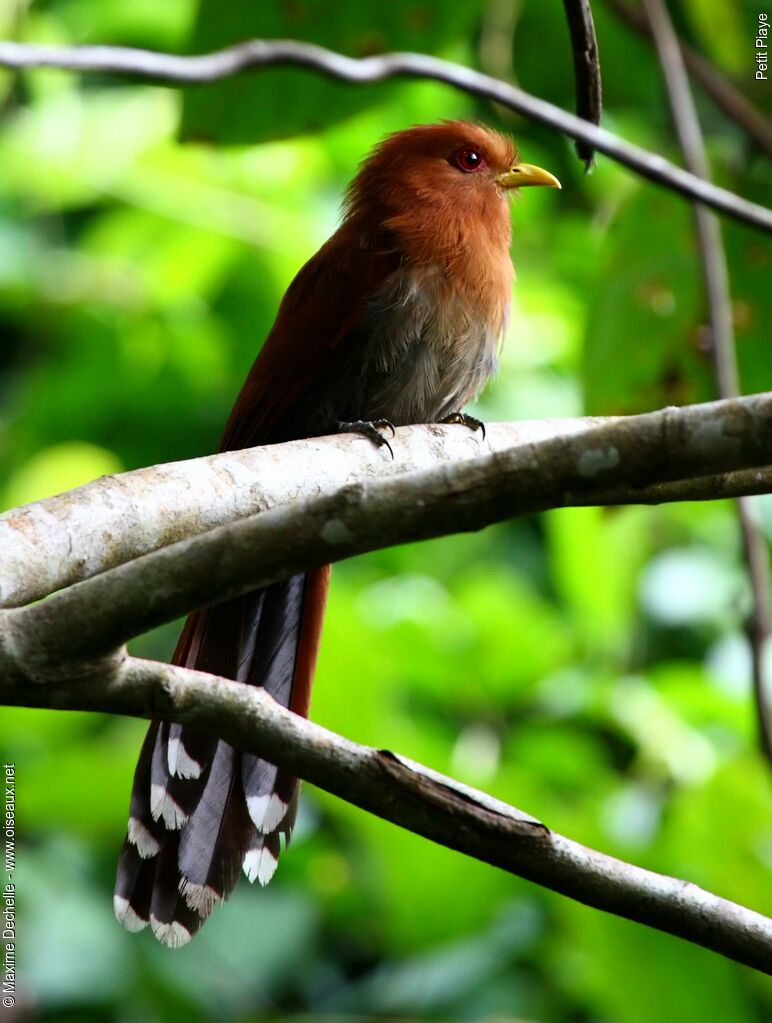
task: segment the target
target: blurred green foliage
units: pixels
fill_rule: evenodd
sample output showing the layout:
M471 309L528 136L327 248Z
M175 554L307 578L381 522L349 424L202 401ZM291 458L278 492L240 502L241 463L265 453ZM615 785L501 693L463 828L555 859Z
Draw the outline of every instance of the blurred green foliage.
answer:
M370 147L389 130L444 117L475 117L515 132L524 155L559 174L564 192L527 194L514 210L515 312L498 379L478 404L487 419L637 411L711 396L703 297L690 211L682 201L602 159L586 179L566 139L439 85L400 82L356 90L301 72L274 70L183 93L123 79L40 71L0 75L0 503L8 508L110 472L210 452L289 279L334 228L341 191ZM466 536L380 552L336 568L313 705L314 719L358 741L392 748L519 805L581 842L691 881L767 913L772 912L772 821L769 779L757 753L742 623L749 603L731 505L562 511ZM174 954L114 924L109 895L143 723L84 715L3 710L3 736L18 773L20 965L29 1017L50 1020L251 1020L309 1014L616 1023L769 1020L772 992L763 977L681 941L593 911L425 842L306 786L297 835L269 890L241 887L188 948ZM53 0L0 5L0 33L27 41L126 44L202 51L254 33L307 39L358 54L411 46L515 77L525 88L569 108L573 102L570 58L561 4L489 1L213 3L209 0ZM677 160L653 53L596 2L609 128ZM744 389L772 388L768 298L772 253L765 237L725 221ZM770 100L751 75L754 8L737 0L672 2L680 30L762 107ZM770 168L739 129L697 94L717 181L757 201L769 196ZM171 626L134 643L146 656L169 656L176 634ZM762 506L766 534L772 538L772 503Z

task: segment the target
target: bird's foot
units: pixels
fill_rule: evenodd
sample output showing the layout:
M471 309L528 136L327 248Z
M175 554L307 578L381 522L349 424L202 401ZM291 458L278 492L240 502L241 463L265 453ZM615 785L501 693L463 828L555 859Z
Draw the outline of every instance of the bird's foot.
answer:
M464 412L457 411L449 414L439 420L439 423L444 425L451 424L456 424L463 425L474 431L481 431L482 440L485 440L486 434L485 424L480 420Z
M378 419L370 421L337 422L339 432L346 432L357 433L368 438L377 446L386 446L394 460L393 449L388 441L379 431L383 429L390 429L394 438L395 434L395 427L388 419Z

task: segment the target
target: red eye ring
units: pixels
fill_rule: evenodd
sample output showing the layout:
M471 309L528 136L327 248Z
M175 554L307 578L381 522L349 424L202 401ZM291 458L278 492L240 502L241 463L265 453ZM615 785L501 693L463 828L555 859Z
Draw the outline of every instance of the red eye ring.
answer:
M486 160L480 151L472 147L464 147L454 152L451 158L451 163L461 170L466 173L473 173L478 172L486 166Z

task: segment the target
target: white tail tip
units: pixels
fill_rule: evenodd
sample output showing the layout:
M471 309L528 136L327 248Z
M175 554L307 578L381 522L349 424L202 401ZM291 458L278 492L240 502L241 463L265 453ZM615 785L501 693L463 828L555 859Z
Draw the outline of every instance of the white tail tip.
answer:
M277 794L275 792L246 798L249 815L260 833L269 834L275 830L283 819L287 812L288 804L281 800Z
M266 846L262 844L261 848L252 848L246 854L243 861L243 870L251 884L256 880L264 887L272 878L278 865L278 860Z
M129 817L127 833L129 842L136 848L139 855L142 859L150 859L158 853L160 846L158 842L139 818Z
M118 895L114 895L113 900L113 905L115 916L119 923L127 930L131 932L136 932L140 931L146 927L148 923L147 919L142 919L134 910L127 899Z
M177 921L166 923L159 922L151 913L150 919L150 923L153 933L158 940L169 948L179 948L185 945L191 940L192 936L189 930Z
M169 772L172 777L178 777L184 779L196 779L200 776L202 768L198 762L188 754L179 736L175 735L169 737L167 748L167 763Z

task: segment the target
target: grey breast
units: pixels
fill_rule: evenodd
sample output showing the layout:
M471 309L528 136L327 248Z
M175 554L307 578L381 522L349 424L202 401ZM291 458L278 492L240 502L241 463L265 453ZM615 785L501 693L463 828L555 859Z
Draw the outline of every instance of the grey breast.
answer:
M452 412L460 410L484 385L497 368L498 332L448 289L440 270L405 271L400 269L390 276L370 302L362 321L351 341L353 347L333 399L338 408L337 417L355 419L388 419L396 425L435 421Z

